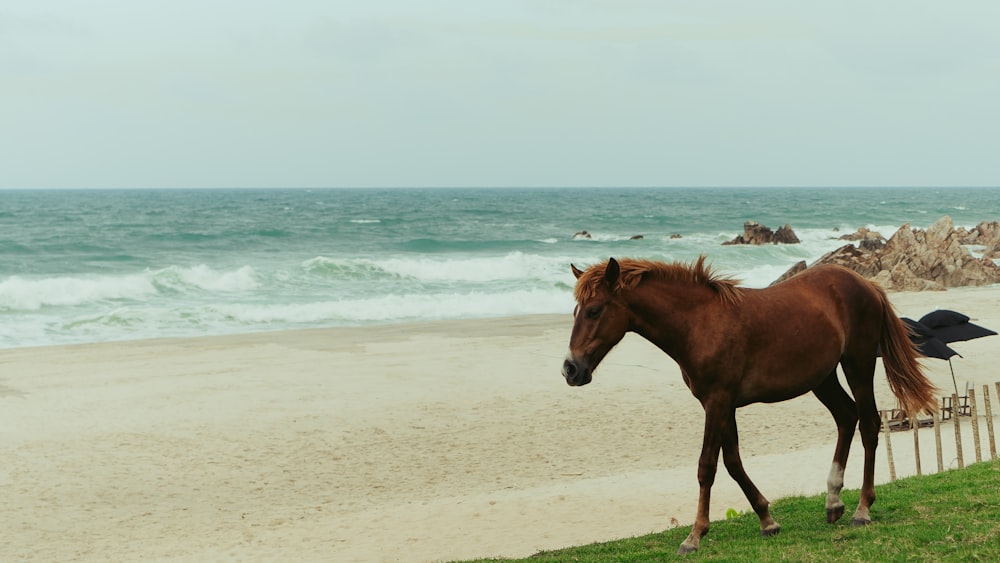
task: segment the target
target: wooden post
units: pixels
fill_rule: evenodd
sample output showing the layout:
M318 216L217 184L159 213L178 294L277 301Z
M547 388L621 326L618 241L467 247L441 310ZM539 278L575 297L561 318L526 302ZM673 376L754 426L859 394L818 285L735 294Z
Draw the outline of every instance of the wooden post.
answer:
M942 423L942 419L941 412L936 412L934 415L934 430L936 449L937 465L937 469L939 473L944 470L943 465L942 443L941 438L941 432L940 428Z
M888 418L884 411L881 413L882 421L882 428L885 436L885 442L891 481L895 481L896 477L893 456L890 438L890 431Z
M914 448L916 475L922 475L921 468L920 452L918 434L918 430L920 425L919 418L917 417L911 419L911 423L913 432Z
M980 439L975 392L975 388L970 388L968 391L970 406L970 413L972 421L972 431L976 461L977 463L982 461L982 456Z
M989 443L991 459L996 459L997 455L991 404L989 389L988 385L983 385L983 396Z
M962 445L962 439L960 425L960 421L961 417L958 415L957 406L959 403L957 394L952 394L953 408L952 418L954 425L954 427L957 453L958 469L964 469L964 459Z

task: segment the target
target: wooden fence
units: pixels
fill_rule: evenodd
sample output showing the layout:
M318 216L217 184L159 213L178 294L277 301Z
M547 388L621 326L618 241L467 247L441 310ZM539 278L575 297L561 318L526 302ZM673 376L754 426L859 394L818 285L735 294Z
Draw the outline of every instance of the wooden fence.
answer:
M937 472L943 471L945 467L942 443L942 428L944 422L950 421L953 427L955 443L954 458L949 459L949 468L956 464L959 469L964 468L966 462L963 441L964 427L970 427L972 446L976 463L984 460L981 430L981 423L985 422L986 432L989 451L989 459L997 459L997 451L989 385L983 385L981 398L977 396L975 388L969 388L966 396L951 395L942 399L939 411L930 417L910 419L897 409L880 411L884 446L887 453L890 479L896 480L895 460L893 455L892 440L902 438L901 433L908 431L912 433L915 470L916 475L923 474L920 450L920 432L922 428L932 428L934 436L937 466ZM996 396L1000 398L1000 382L995 383ZM978 406L982 400L982 411Z

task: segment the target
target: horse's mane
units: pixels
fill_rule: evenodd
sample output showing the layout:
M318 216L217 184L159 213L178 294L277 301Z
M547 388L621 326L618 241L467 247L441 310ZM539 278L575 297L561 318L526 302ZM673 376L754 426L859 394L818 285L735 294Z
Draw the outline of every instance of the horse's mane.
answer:
M705 264L705 256L703 255L692 263L671 262L667 263L648 260L625 258L617 260L620 270L616 292L633 289L644 279L655 279L706 286L716 292L725 303L735 304L741 301L743 289L739 287L740 281L728 276L717 274L710 266ZM580 276L575 289L575 296L578 302L583 302L596 296L604 281L608 261L590 267Z

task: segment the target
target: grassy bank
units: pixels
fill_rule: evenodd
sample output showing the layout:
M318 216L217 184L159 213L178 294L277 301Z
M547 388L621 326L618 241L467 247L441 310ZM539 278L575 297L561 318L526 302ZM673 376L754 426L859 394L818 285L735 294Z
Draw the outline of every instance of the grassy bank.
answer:
M770 538L760 538L758 520L752 512L713 523L710 532L702 539L700 552L686 556L677 556L675 551L690 531L690 525L640 537L540 553L530 558L504 561L547 562L622 562L692 560L769 562L774 561L1000 561L1000 461L975 464L966 468L922 477L912 477L876 487L877 500L872 509L873 525L858 529L849 525L851 513L858 500L858 490L846 491L841 495L849 510L841 521L832 525L825 523L824 495L784 498L772 503L772 515L783 526L780 534Z

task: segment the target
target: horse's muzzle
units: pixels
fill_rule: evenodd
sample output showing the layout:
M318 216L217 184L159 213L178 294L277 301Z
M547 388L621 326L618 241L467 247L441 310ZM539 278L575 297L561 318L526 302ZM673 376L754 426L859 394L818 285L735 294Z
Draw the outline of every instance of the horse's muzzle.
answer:
M575 360L569 358L564 361L562 373L568 385L573 386L582 386L592 382L592 373L590 368L586 366L578 364Z

